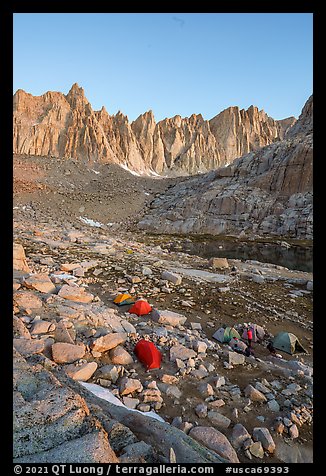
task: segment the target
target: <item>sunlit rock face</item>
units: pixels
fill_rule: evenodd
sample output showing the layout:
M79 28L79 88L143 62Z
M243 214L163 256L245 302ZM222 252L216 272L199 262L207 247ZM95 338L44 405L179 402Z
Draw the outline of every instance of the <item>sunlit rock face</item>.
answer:
M313 116L313 100L312 95L304 107L298 121L284 133L284 139L255 150L235 160L229 165L191 179L178 184L159 197L152 203L150 212L138 225L143 229L163 233L207 233L215 235L225 233L242 233L266 235L283 235L294 237L311 239L313 231Z
M156 122L152 111L146 112L130 123L127 116L120 112L110 116L104 107L99 111L94 111L86 97L82 88L75 83L67 95L57 92L48 92L40 96L34 96L20 89L15 94L13 100L13 153L18 154L45 156L52 156L56 158L70 158L88 163L118 163L138 173L147 173L153 172L165 175L186 175L206 172L231 163L238 157L263 146L282 139L287 131L297 121L293 117L278 121L271 118L263 111L258 111L257 107L252 106L247 110L230 107L208 121L199 114L184 118L179 115Z

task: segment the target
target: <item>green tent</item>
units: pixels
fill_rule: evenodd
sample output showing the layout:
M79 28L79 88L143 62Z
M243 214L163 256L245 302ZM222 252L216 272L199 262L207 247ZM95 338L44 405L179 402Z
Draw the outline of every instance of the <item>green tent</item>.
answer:
M292 354L297 353L303 353L301 352L307 353L307 352L302 345L299 340L294 334L287 332L280 332L274 337L273 344L274 348L283 351L292 355Z
M232 327L228 327L224 328L222 327L216 331L213 335L212 337L220 342L224 343L228 343L233 337L235 337L239 339L241 338L238 332Z

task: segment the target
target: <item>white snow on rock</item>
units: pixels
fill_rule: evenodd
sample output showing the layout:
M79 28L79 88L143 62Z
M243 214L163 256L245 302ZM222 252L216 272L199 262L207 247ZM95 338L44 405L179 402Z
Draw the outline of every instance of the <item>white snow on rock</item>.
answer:
M107 401L115 405L123 407L129 411L134 411L142 414L142 415L156 419L164 423L164 419L153 411L145 412L140 411L135 409L131 409L127 407L116 397L109 390L98 385L79 381L79 383L92 393L98 397Z
M128 168L129 167L125 164L119 164L123 169L136 176L140 176L141 175L136 172Z
M103 225L102 223L95 221L91 219L86 218L88 217L84 217L78 216L80 217L78 218L86 224L90 226L97 227L102 227Z

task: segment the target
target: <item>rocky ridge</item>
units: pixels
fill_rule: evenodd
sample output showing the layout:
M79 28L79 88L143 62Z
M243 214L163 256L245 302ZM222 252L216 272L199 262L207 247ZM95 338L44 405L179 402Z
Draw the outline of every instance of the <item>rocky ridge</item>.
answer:
M252 106L247 110L231 107L225 110L210 120L204 120L201 114L194 114L187 118L182 118L178 115L156 122L152 111L146 112L130 123L127 116L120 112L110 116L104 107L99 111L94 111L81 88L75 83L67 95L57 92L48 92L40 96L33 96L20 89L15 94L13 100L13 121L14 131L13 150L14 154L34 156L49 156L55 158L72 158L89 164L100 163L117 163L138 173L149 173L180 175L200 173L231 163L234 159L263 146L283 139L287 131L297 120L293 117L277 121L268 116L264 111Z
M304 107L296 124L289 129L283 140L263 147L235 160L231 165L177 184L152 202L150 212L139 223L140 228L151 231L163 233L185 233L228 234L286 235L290 237L312 239L313 207L313 97L311 96Z

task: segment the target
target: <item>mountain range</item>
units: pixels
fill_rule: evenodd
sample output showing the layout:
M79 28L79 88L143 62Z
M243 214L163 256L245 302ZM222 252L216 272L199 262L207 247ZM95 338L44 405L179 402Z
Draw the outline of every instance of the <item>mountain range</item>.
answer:
M232 163L234 159L269 144L282 140L287 132L296 122L296 117L291 117L281 120L275 120L253 105L246 110L235 106L227 108L209 120L204 120L201 114L196 114L183 118L179 115L156 122L152 110L146 112L130 123L127 116L119 112L111 116L104 107L99 111L94 111L82 88L75 83L66 95L60 92L47 92L40 96L34 96L21 89L17 90L13 98L13 154L40 156L48 156L56 158L72 158L90 165L94 163L115 163L141 174L154 174L175 176L202 173Z
M175 185L153 201L151 205L151 210L139 224L141 228L158 233L196 233L216 235L222 234L257 235L274 235L305 239L313 239L313 95L306 103L298 120L285 134L284 139L257 149L235 160L229 165L202 175L198 175Z

